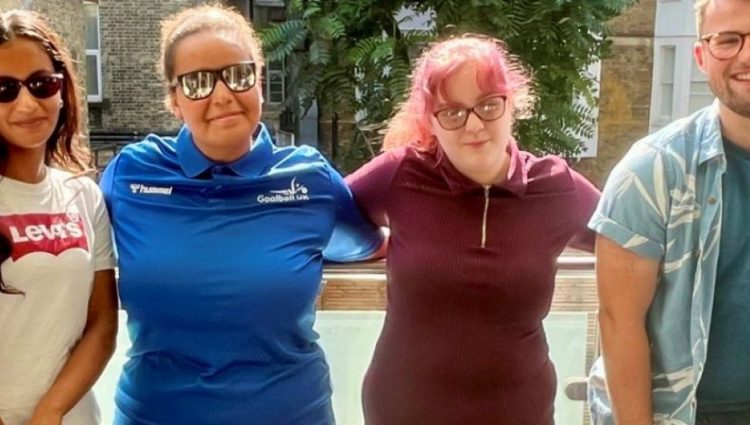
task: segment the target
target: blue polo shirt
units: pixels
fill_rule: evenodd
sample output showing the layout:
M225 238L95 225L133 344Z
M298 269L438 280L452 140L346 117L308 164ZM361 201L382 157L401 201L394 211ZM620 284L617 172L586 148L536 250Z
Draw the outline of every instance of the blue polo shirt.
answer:
M327 257L337 261L361 260L376 251L382 241L378 231L361 217L342 178L317 151L309 147L276 148L262 126L248 153L232 163L215 164L198 150L187 127L182 129L175 139L152 136L128 146L110 162L100 182L110 212L118 252L120 304L128 312L128 327L132 346L117 387L115 423L119 425L293 424L326 425L334 424L328 367L313 330L315 298L320 291L324 250Z

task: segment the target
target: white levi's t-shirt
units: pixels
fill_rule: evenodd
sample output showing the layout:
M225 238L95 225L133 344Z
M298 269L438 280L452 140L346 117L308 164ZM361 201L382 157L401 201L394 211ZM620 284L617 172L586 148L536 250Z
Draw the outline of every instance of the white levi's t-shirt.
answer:
M48 391L84 331L95 271L114 268L110 223L101 193L93 180L48 167L46 177L39 184L28 184L0 176L0 229L11 241L12 255L0 265L3 280L6 285L24 292L25 296L0 293L0 416L6 425L25 425L39 400ZM93 425L99 423L99 410L90 392L64 418L63 425Z

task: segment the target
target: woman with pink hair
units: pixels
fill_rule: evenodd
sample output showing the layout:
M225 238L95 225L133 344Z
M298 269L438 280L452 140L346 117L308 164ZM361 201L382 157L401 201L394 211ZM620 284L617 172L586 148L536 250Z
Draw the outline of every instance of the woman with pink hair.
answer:
M556 378L541 320L549 313L555 278L556 260L567 244L592 251L594 236L585 226L599 199L599 191L557 156L538 157L520 150L512 134L515 119L528 116L534 103L529 75L498 40L477 36L465 36L437 43L423 54L413 74L410 95L391 122L384 142L386 151L347 178L358 204L374 223L391 228L387 258L388 302L386 320L364 383L364 412L367 425L513 424L552 425Z

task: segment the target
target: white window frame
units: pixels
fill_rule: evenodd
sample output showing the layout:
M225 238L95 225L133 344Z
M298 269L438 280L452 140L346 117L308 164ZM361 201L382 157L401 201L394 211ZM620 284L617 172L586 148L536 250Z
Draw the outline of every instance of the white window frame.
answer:
M677 64L684 63L683 55L678 45L671 42L659 44L658 50L655 53L654 77L652 95L652 123L659 126L663 126L675 119L677 109L679 108L677 101L679 88L677 83L683 79L678 77L678 73L682 73ZM674 57L674 59L670 69L666 69L667 65L666 62L667 52ZM662 105L666 103L669 105L668 111L663 111ZM664 89L668 84L671 88L671 95Z
M695 62L691 67L689 84L688 89L688 112L691 113L696 111L690 111L691 103L693 96L699 94L699 93L693 91L693 83L701 83L705 84L708 89L708 92L700 94L706 94L710 96L713 101L714 96L708 84L708 80L707 75L700 70ZM692 70L697 71L697 75L693 75Z
M102 102L103 98L102 72L101 49L101 32L100 9L98 2L88 2L84 2L84 7L95 7L96 11L96 19L97 27L96 31L97 37L97 49L85 49L86 63L88 63L88 59L91 55L96 58L96 77L99 93L92 95L87 93L87 101L90 103L95 103ZM86 75L86 79L93 77L89 75Z
M286 86L285 69L285 65L284 61L275 62L281 64L281 69L271 69L271 64L270 62L266 64L266 71L263 83L264 84L265 100L270 105L278 105L283 104L286 100ZM271 92L271 75L279 75L281 78L281 101L272 101Z
M673 120L686 116L690 113L690 101L693 95L691 82L700 80L692 78L694 44L697 40L693 7L693 0L659 0L656 5L656 18L654 34L653 57L654 57L649 125L650 132L656 131ZM663 80L663 62L662 49L666 46L675 46L675 63L673 81L673 95L671 100L672 112L669 117L661 116L661 107L662 96L660 84Z
M654 60L650 117L650 132L656 131L676 119L687 116L690 112L691 83L693 79L691 73L694 59L693 52L695 37L678 36L680 37L659 37L654 40ZM661 85L664 80L663 69L663 47L675 47L675 62L673 80L672 110L670 115L666 116L661 114L662 91Z

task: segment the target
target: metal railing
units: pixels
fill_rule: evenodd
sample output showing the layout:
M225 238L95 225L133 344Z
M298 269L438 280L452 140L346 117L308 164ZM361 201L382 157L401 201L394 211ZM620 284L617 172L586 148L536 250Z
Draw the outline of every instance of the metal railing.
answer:
M324 271L325 286L318 299L318 313L315 327L331 367L331 376L334 386L333 403L338 422L343 425L361 425L360 387L385 315L387 278L384 260L351 264L325 264ZM587 406L580 401L585 394L586 384L583 377L590 366L589 358L593 357L596 343L595 330L596 297L594 287L594 257L588 254L568 250L558 260L558 269L551 313L544 324L549 343L551 357L556 364L560 385L555 403L557 424L562 425L584 425L588 423ZM115 356L94 389L102 408L103 418L111 418L116 383L130 344L125 327L126 312L120 311L121 325Z

